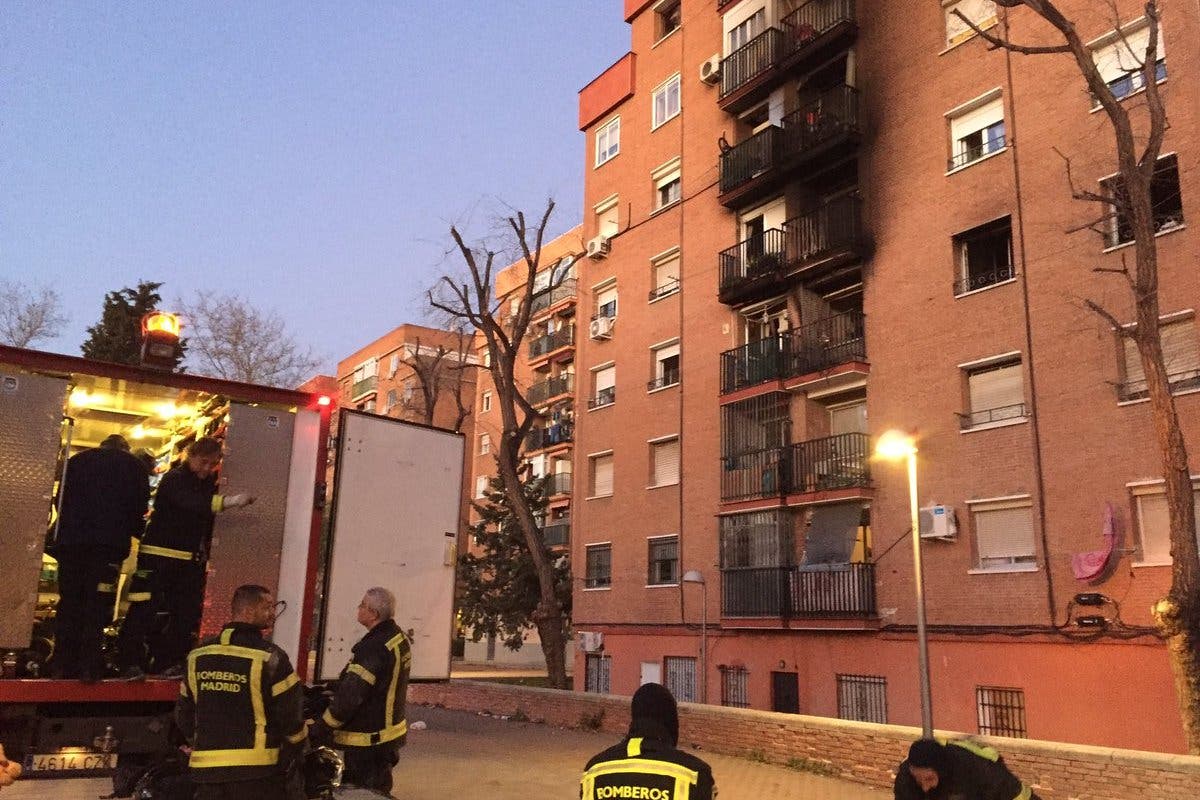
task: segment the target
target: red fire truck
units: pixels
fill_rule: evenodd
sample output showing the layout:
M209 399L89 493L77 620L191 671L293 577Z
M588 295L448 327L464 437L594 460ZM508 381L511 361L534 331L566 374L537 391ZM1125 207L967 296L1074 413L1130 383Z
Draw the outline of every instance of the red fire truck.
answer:
M222 440L221 487L257 496L253 506L217 516L211 539L200 636L211 635L228 620L231 591L242 583L266 584L285 605L272 635L307 681L336 678L360 635L354 611L364 589L379 584L397 595L397 622L412 634L414 680L449 678L454 578L464 443L460 434L354 411L341 411L336 442L329 435L333 404L327 396L0 346L0 715L0 741L34 773L111 769L124 754L156 752L166 747L170 710L179 690L177 680L78 682L44 678L42 668L53 648L54 610L57 601L56 562L44 549L53 536L64 484L69 486L66 458L118 432L155 468L152 484L199 435ZM123 567L113 614L114 630L124 613L137 548ZM334 456L333 487L326 487L327 461Z

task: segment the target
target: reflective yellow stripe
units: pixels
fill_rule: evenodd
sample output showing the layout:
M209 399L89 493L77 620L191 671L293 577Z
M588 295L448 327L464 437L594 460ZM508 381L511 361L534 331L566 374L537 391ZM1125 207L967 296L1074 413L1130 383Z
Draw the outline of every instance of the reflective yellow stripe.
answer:
M204 750L196 750L192 752L188 764L193 768L201 768L243 766L260 766L278 764L279 748L252 748L250 749Z
M960 747L975 755L993 762L999 761L999 752L992 747L984 745L968 740L954 740L947 743Z
M196 657L197 653L195 650L187 656L187 662L186 681L189 687L192 697L198 697L196 666Z
M385 644L385 649L394 649L398 647L400 643L406 640L406 635L402 632L400 632Z
M594 797L594 784L597 777L617 773L637 773L658 775L673 779L675 783L673 797L679 800L688 800L691 787L698 783L698 773L685 767L669 762L643 758L628 758L600 763L585 772L581 782L583 787L583 798L587 800ZM637 738L639 749L641 740Z
M350 663L347 668L347 672L355 674L372 686L376 684L376 678L374 674L361 665L356 663Z
M114 593L116 590L115 584L111 583L98 583L97 586L97 591L101 593Z
M406 734L407 730L406 720L402 720L399 724L390 726L379 732L372 733L337 730L333 732L334 743L349 746L370 746L388 742L396 739Z
M131 592L126 598L131 602L145 602L151 600L152 596L150 592Z
M1012 800L1031 800L1032 794L1031 788L1027 786L1023 786L1021 791Z
M299 683L299 679L297 674L293 671L289 676L273 685L272 690L272 696L276 697L282 694L292 687Z
M345 723L341 721L334 717L329 709L326 709L321 719L331 728L338 729Z
M255 750L266 749L266 732L267 720L263 696L263 681L262 672L265 661L256 660L251 663L250 684L251 699L255 723Z
M400 672L403 665L399 645L406 641L405 633L401 632L388 641L387 648L393 651L394 662L390 685L387 692L384 723L385 729L390 729L396 722L394 718L395 695L398 687ZM405 720L401 719L398 724L404 726Z
M142 544L139 549L140 553L182 560L192 560L194 556L192 552L164 547Z
M189 654L193 657L201 655L231 655L261 661L267 661L270 657L270 653L252 648L233 645L214 644L197 648Z
M307 728L302 726L297 732L286 737L290 744L298 744L304 741L307 737Z
M226 628L221 632L220 639L220 645L229 645L231 640L231 636L233 631L231 628Z
M213 495L211 502L211 509L214 514L223 511L224 498L220 495Z
M627 756L631 758L636 757L641 755L641 752L643 737L634 737L629 740L627 746Z

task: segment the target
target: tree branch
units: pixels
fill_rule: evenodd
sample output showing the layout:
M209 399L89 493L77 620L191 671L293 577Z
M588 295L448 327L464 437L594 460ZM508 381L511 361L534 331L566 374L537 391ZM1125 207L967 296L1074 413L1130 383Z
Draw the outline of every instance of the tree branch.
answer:
M1034 46L1018 45L996 36L981 28L974 22L968 18L959 10L955 9L952 13L956 16L975 33L996 48L1027 55L1063 53L1071 52L1069 45L1041 46Z

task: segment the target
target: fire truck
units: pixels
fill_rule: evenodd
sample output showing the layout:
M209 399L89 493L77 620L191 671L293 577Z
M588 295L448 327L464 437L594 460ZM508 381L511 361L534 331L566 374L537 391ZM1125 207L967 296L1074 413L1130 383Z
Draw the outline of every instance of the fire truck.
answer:
M334 404L331 397L163 370L0 346L0 742L33 773L75 774L112 768L125 755L155 753L169 746L170 712L179 690L178 681L151 678L138 682L53 680L45 677L44 664L53 651L57 564L45 548L54 538L58 509L71 476L64 466L72 454L96 446L109 435L119 432L148 464L153 459L152 486L198 436L213 436L224 444L218 491L247 492L258 498L252 506L217 515L209 546L200 637L212 635L228 620L232 590L245 583L265 584L283 604L272 635L308 683L336 678L361 634L354 610L365 588L382 585L397 594L397 621L413 640L413 680L449 678L455 565L464 447L461 434L356 411L340 410L336 440L329 437ZM125 614L137 543L122 568L110 634ZM335 462L331 487L326 486L329 457Z

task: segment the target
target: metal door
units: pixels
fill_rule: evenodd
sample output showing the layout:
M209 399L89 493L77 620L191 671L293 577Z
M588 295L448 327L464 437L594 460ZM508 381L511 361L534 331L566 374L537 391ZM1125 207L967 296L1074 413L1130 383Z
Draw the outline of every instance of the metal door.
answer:
M772 711L799 714L799 692L798 673L772 671Z
M411 633L413 652L412 679L445 679L449 678L457 536L460 513L464 442L460 434L370 414L343 410L340 417L332 521L329 542L317 674L320 679L334 679L349 660L351 648L365 632L356 622L356 609L366 588L385 587L396 595L396 623Z
M38 594L38 583L55 479L68 381L64 378L5 371L0 367L0 551L3 555L3 579L0 584L0 648L24 648L29 646Z

